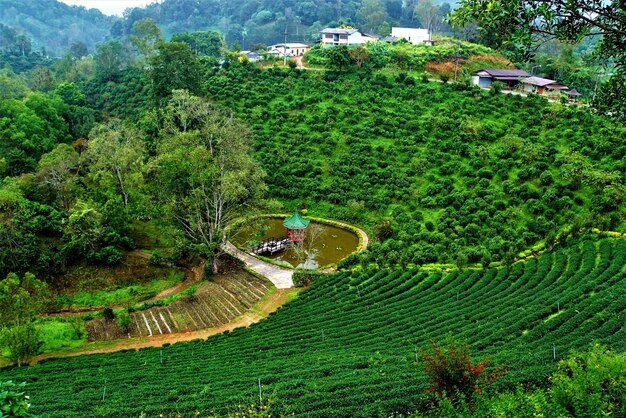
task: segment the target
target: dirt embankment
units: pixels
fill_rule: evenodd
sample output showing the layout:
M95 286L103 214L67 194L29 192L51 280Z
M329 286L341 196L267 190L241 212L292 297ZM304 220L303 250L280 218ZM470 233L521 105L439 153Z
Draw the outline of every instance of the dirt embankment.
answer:
M205 339L210 336L238 328L248 326L258 322L292 299L297 295L297 290L291 289L280 289L267 296L256 305L249 311L240 317L226 324L213 328L188 332L158 335L150 337L122 339L100 343L91 343L78 351L74 351L65 353L48 353L37 356L31 359L31 365L35 364L43 359L67 357L89 354L108 353L125 350L149 347L159 347L165 344L173 344L178 342L189 341L196 339Z

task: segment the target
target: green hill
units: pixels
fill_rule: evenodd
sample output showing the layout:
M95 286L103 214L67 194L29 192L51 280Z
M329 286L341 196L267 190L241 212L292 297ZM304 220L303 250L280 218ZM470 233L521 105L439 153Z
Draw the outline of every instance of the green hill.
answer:
M21 0L17 2L13 0L0 0L0 23L27 35L33 39L33 50L38 50L43 46L51 56L57 56L68 49L75 42L83 42L92 53L95 49L95 44L103 41L110 36L110 29L113 23L119 19L114 17L106 16L96 9L87 9L83 7L67 5L56 0Z
M273 70L265 71L237 68L218 71L204 83L208 97L233 110L253 127L257 156L268 174L269 194L291 207L305 203L310 212L367 225L380 238L368 251L345 262L345 266L409 267L426 263L481 263L488 265L490 261L509 260L545 239L552 241L556 233L569 230L572 224L624 231L625 223L619 214L624 207L624 127L585 109L549 103L544 98L497 94L464 85L419 82L409 75L385 76L382 72L345 74Z
M548 385L546 376L555 369L554 346L557 360L566 356L571 349L582 349L596 341L618 350L626 348L623 325L625 317L624 306L619 297L626 290L623 278L626 253L625 239L597 239L593 236L509 268L446 274L409 271L344 272L325 276L295 300L259 324L201 341L177 344L162 348L163 364L160 360L160 348L103 355L93 355L47 361L29 368L1 369L0 379L26 380L34 412L43 416L138 416L143 410L148 416L220 412L258 396L258 378L263 386L263 392L276 398L274 412L292 412L309 416L370 416L403 413L427 407L426 380L415 354L431 340L444 341L448 336L467 340L478 358L492 357L494 364L507 364L510 371L499 383L502 388L521 383ZM103 387L106 381L106 397L103 401Z

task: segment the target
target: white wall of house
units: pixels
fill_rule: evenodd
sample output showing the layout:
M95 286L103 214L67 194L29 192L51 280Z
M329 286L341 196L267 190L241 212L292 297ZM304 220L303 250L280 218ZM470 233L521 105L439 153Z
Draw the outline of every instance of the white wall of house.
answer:
M323 45L359 45L373 40L373 38L371 37L364 36L358 31L351 34L322 34L322 41Z
M430 39L429 34L427 29L413 28L392 27L391 36L399 38L403 38L415 45L419 44L423 44Z
M268 52L275 54L281 57L287 56L289 57L298 56L302 56L310 49L309 45L293 43L295 44L286 43L288 44L278 44L268 47Z

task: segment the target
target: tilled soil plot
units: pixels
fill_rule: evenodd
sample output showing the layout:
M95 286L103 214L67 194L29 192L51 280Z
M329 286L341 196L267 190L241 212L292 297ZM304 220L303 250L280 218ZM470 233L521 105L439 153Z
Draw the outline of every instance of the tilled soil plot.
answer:
M268 289L268 284L261 279L245 272L239 272L217 277L212 281L204 283L195 295L184 297L167 306L161 307L154 307L147 310L130 313L131 323L128 333L122 332L114 320L107 320L100 318L87 322L86 327L89 341L110 340L128 337L143 337L211 328L226 324L247 311L264 296Z

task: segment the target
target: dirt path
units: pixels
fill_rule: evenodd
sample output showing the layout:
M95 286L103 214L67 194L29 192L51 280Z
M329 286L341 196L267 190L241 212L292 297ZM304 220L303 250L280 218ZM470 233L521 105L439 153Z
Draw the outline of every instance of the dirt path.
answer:
M263 299L249 311L239 318L226 324L213 328L202 330L180 333L159 335L150 337L122 339L108 342L90 343L79 350L65 353L48 353L36 356L31 360L30 364L33 365L44 359L70 357L87 354L108 353L131 349L138 349L148 347L159 347L166 343L173 344L177 342L189 341L196 339L206 339L207 337L242 327L246 327L260 321L276 310L281 306L291 300L297 295L298 291L293 289L276 290L276 291Z

